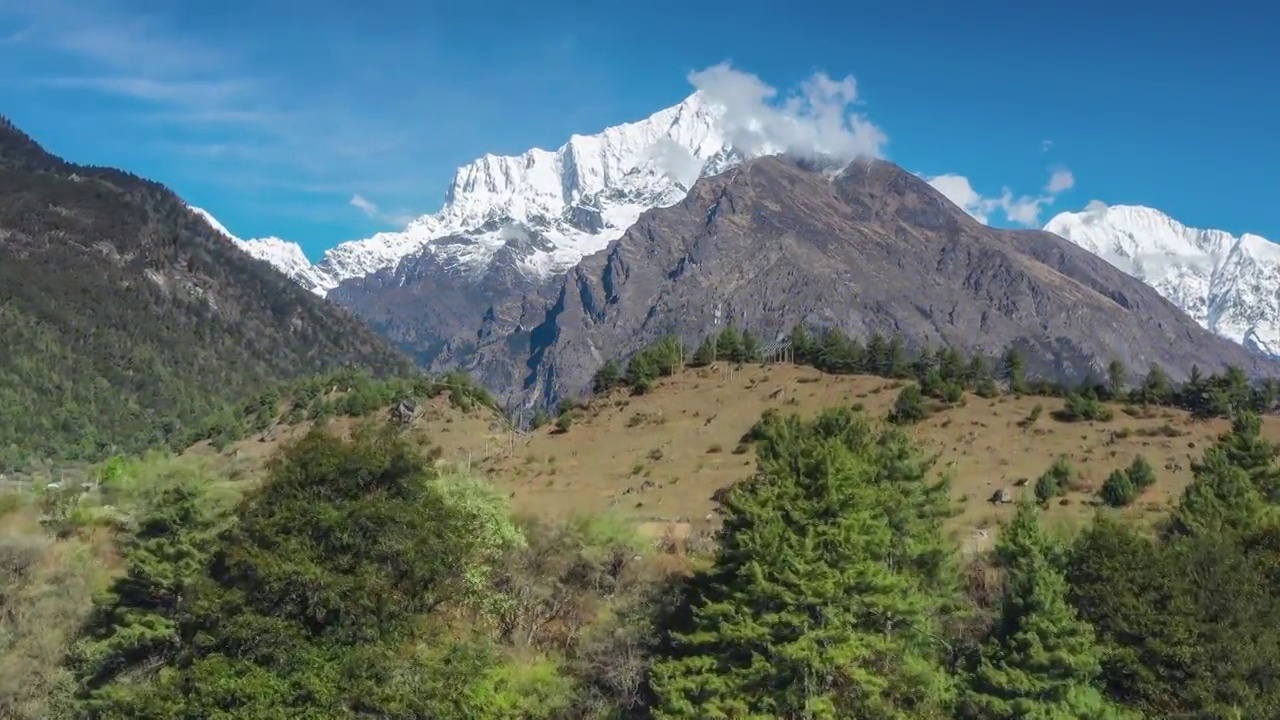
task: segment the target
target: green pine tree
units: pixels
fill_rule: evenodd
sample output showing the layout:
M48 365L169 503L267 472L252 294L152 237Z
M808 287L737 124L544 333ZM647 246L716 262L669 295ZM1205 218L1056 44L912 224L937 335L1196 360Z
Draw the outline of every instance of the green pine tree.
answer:
M484 611L490 601L490 571L522 540L499 497L483 486L439 477L429 462L390 427L368 424L346 441L315 428L273 460L266 484L241 504L237 522L217 537L206 572L181 607L174 658L148 683L116 683L117 691L102 694L93 718L185 718L502 717L486 710L480 695L494 678L488 660L449 651L449 640L422 630L424 617L440 605Z
M1252 530L1260 526L1267 515L1267 502L1247 470L1233 463L1227 450L1219 445L1206 450L1203 460L1192 467L1195 479L1185 489L1178 505L1174 510L1170 526L1176 534L1233 534Z
M1227 461L1247 472L1262 496L1270 502L1280 502L1280 468L1276 464L1276 459L1280 454L1280 446L1261 436L1261 418L1251 411L1234 414L1231 430L1219 436L1216 445L1224 451Z
M1153 364L1150 368L1141 385L1135 394L1135 399L1144 404L1166 404L1172 396L1173 392L1168 376L1161 366Z
M788 336L790 351L796 364L813 364L817 359L815 355L816 346L813 338L802 324L796 324L791 330Z
M725 523L714 566L693 578L670 641L650 672L654 718L933 718L945 717L953 684L941 667L936 616L946 597L940 569L948 557L939 524L948 510L945 485L925 481L930 463L898 434L876 435L859 415L831 410L810 423L774 416L761 420L758 475L731 491L725 503Z
M998 622L983 645L962 703L963 717L979 720L1022 720L1033 717L1048 720L1079 720L1125 718L1134 716L1111 702L1093 684L1101 672L1101 656L1091 626L1078 618L1066 599L1067 583L1054 561L1057 552L1041 529L1036 506L1025 499L1019 503L1011 522L1001 533L996 553L1006 573L1006 587Z
M1006 350L1002 358L1003 375L1009 384L1010 391L1016 393L1025 393L1027 388L1026 377L1026 362L1024 357L1018 349L1011 345Z
M592 392L596 394L601 394L605 393L621 384L623 380L623 373L619 364L616 360L610 359L594 375L592 381Z
M716 340L719 359L731 362L739 362L743 360L743 341L742 334L732 325L727 325Z
M713 364L717 359L717 349L716 336L712 335L704 339L695 352L690 363L690 367L703 367Z
M179 648L179 619L195 583L203 576L212 537L212 523L201 487L193 482L181 482L158 493L147 504L139 518L137 528L121 547L126 573L117 579L104 594L95 599L94 608L82 631L83 636L70 653L69 664L78 682L77 697L80 710L91 716L122 701L136 686L145 683L151 670L169 661Z
M1108 366L1108 380L1107 385L1108 397L1113 400L1122 398L1127 390L1127 369L1122 361L1115 359L1110 362Z
M924 396L920 386L912 383L902 388L897 397L888 418L890 422L899 425L908 425L918 423L927 417L929 412L924 400Z

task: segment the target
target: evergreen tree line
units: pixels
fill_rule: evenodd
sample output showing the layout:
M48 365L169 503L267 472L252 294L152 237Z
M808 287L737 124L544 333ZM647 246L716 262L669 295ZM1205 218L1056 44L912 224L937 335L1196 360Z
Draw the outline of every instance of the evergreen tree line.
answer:
M1194 479L1155 534L1103 515L1073 541L1045 532L1031 494L1024 494L992 553L975 561L961 558L944 533L949 486L928 455L892 425L876 424L854 409L832 409L811 420L769 412L753 429L757 470L725 493L716 550L683 573L651 580L627 602L590 616L623 586L636 549L574 537L556 546L512 521L496 497L474 486L446 482L434 465L390 431L368 428L347 441L315 431L277 457L264 488L245 499L233 518L209 518L197 486L169 487L142 516L122 549L126 572L101 599L68 660L75 680L63 706L68 716L96 718L368 717L389 718L827 718L992 720L1022 718L1254 718L1280 715L1280 449L1261 437L1258 416L1242 412L1194 466Z
M218 449L257 432L261 432L278 423L297 424L306 421L322 421L332 417L364 417L398 403L430 399L447 393L451 405L464 411L480 406L497 410L498 406L492 395L464 372L451 372L440 375L417 374L376 377L359 367L345 367L332 372L274 384L238 405L229 405L210 415L188 432L172 437L167 444L172 449L178 450L207 439Z
M1205 375L1196 365L1185 383L1177 386L1159 365L1153 365L1135 383L1122 362L1112 361L1104 373L1091 373L1075 386L1029 376L1025 355L1013 345L996 358L968 357L953 347L910 350L902 337L873 334L864 342L849 337L836 328L815 333L798 324L787 337L788 358L830 374L862 374L917 382L924 396L955 403L965 390L989 398L1004 392L1067 398L1067 407L1058 414L1063 421L1111 419L1102 401L1175 407L1189 411L1199 418L1228 417L1239 410L1265 414L1280 409L1280 379L1267 378L1253 384L1241 368L1230 366L1220 373ZM702 367L718 361L736 363L761 362L760 341L748 331L729 326L703 340L687 358L682 345L675 337L665 337L635 354L625 365L611 359L594 375L592 390L599 395L616 387L627 387L637 393L646 393L655 381L686 367Z

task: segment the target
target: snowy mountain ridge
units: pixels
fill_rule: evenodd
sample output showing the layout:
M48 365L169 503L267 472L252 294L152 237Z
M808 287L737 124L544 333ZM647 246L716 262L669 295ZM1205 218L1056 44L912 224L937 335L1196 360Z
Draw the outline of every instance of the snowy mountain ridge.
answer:
M556 151L533 149L517 156L486 155L456 170L440 211L414 219L403 231L379 233L369 238L346 242L327 251L321 261L311 266L297 245L273 238L235 241L254 256L268 261L322 296L345 279L362 277L396 265L401 259L427 249L445 265L463 272L481 272L504 247L516 259L519 272L540 279L572 267L583 257L600 250L634 223L643 211L680 202L699 176L721 173L745 159L730 147L719 125L725 109L696 92L681 102L639 121L610 127L594 135L574 135ZM197 209L218 228L217 220ZM772 148L763 147L754 154L766 154Z
M1207 329L1272 357L1280 357L1280 245L1248 232L1237 237L1221 230L1190 228L1161 212L1149 207L1092 203L1082 212L1062 212L1045 224L1044 229L1071 241L1152 287Z
M309 290L321 295L326 292L328 286L336 285L328 275L309 261L298 244L274 236L258 239L244 240L233 234L209 212L201 208L188 205L189 209L204 220L215 230L227 237L236 245L254 258L268 262Z

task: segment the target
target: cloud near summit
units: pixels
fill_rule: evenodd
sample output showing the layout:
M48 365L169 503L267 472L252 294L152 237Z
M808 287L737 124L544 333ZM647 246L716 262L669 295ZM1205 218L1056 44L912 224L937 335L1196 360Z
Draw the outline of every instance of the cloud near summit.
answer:
M779 100L779 91L755 75L734 68L726 62L689 74L688 79L706 100L724 107L721 130L731 145L747 155L786 153L807 157L829 156L845 162L858 158L880 157L888 138L885 132L853 108L858 105L856 80L850 75L838 80L818 71L800 84L796 91Z
M755 75L722 63L689 74L688 79L706 101L724 108L719 127L731 145L747 156L784 153L812 158L828 157L844 163L858 158L882 158L889 135L857 109L859 105L857 81L851 75L837 80L822 72L815 73L784 95ZM999 196L987 197L976 190L967 176L952 173L924 177L936 190L984 224L998 213L1013 225L1038 226L1043 208L1076 185L1074 176L1066 167L1054 167L1040 194L1020 195L1005 187ZM1046 141L1044 150L1052 145Z
M975 190L967 177L952 173L925 177L929 184L980 222L988 223L993 213L1000 211L1010 223L1026 226L1038 226L1043 207L1053 203L1059 195L1075 186L1075 180L1071 171L1065 168L1058 168L1053 170L1040 196L1016 196L1007 186L998 197L987 197Z

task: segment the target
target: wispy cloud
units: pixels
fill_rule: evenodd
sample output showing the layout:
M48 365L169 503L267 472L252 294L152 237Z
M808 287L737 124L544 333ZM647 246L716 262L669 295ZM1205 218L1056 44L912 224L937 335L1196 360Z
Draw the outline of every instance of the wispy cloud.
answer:
M28 27L4 34L0 34L0 46L13 45L17 45L22 43L32 36L34 29L33 25Z
M391 213L383 212L378 205L359 194L354 194L347 204L359 210L371 219L387 222L397 225L404 225L414 219L415 215L406 211Z
M223 178L226 184L240 185L239 176L251 176L282 191L320 194L349 213L343 198L377 183L377 160L387 167L409 138L387 118L357 111L341 98L316 89L301 93L291 80L263 75L247 58L236 55L234 44L218 45L208 38L185 33L162 16L133 13L119 0L84 2L77 0L0 0L0 28L6 20L25 29L0 42L21 43L21 50L59 59L55 71L14 81L45 92L89 93L122 101L113 112L153 128L149 146L198 160L192 167L202 182ZM407 214L360 210L379 223L400 222ZM399 175L400 195L409 183Z
M61 57L58 73L27 77L26 83L49 90L96 93L139 103L163 122L180 122L193 118L218 118L220 122L256 124L265 119L259 107L263 91L256 79L246 76L224 52L174 30L159 17L126 12L113 2L76 2L72 0L41 0L29 3L0 0L0 18L14 18L27 24L16 41L28 50Z
M222 79L198 80L174 80L151 77L98 76L94 77L55 77L39 79L35 82L51 87L87 90L100 93L120 96L173 107L180 110L170 116L181 117L183 111L218 112L231 116L238 115L245 118L259 118L253 111L230 109L247 98L252 87L250 81Z
M1037 226L1044 207L1053 203L1060 194L1074 187L1075 181L1073 174L1066 167L1053 170L1044 188L1044 194L1032 196L1026 195L1016 195L1010 188L1004 188L999 196L988 197L975 190L967 177L956 174L947 174L925 178L930 185L980 222L989 223L996 212L1002 214L1009 223L1025 226Z
M358 194L356 194L350 199L349 204L354 207L371 216L376 215L378 211L377 205Z

